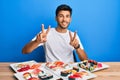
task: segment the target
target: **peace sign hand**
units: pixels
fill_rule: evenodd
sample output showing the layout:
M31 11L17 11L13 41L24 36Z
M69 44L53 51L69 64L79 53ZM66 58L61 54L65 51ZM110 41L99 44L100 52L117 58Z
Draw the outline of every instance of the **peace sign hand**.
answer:
M50 30L50 25L46 31L44 29L44 24L42 24L42 32L37 35L36 40L37 42L42 43L46 42L47 40L47 35Z
M69 30L70 41L70 45L71 45L76 49L77 49L81 46L80 45L77 39L76 38L76 32L74 32L74 36L72 38L72 35L70 31Z

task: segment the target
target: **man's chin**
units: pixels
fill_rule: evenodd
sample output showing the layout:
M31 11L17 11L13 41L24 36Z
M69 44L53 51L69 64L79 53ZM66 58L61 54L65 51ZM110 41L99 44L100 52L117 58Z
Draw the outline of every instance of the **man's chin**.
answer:
M63 29L67 29L69 27L67 26L59 26Z

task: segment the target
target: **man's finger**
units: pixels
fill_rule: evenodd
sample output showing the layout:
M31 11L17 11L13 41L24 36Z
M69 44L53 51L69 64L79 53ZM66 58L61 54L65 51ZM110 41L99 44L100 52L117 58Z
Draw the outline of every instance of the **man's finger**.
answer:
M42 41L43 40L42 36L44 35L40 34L40 40Z
M77 34L76 30L74 33L73 40L76 38L76 32Z
M42 33L44 33L44 24L42 24Z
M46 32L47 35L50 30L50 24Z
M72 35L70 31L69 30L70 42L72 41Z

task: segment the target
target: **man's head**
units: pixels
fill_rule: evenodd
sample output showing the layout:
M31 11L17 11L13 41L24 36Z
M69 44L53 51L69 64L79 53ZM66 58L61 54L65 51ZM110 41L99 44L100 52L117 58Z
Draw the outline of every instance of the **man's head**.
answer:
M72 9L72 8L65 4L61 4L63 5L58 6L56 10L56 20L58 24L58 27L62 29L67 29L71 21Z
M72 8L69 6L65 4L61 4L63 5L59 5L56 10L56 17L58 15L59 11L64 10L65 11L69 11L71 16L72 14Z

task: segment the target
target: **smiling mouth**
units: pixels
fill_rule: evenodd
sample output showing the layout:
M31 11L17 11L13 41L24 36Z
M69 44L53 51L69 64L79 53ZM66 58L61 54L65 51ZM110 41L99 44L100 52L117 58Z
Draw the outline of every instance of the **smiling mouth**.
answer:
M66 22L62 22L63 25L66 25L68 23Z

